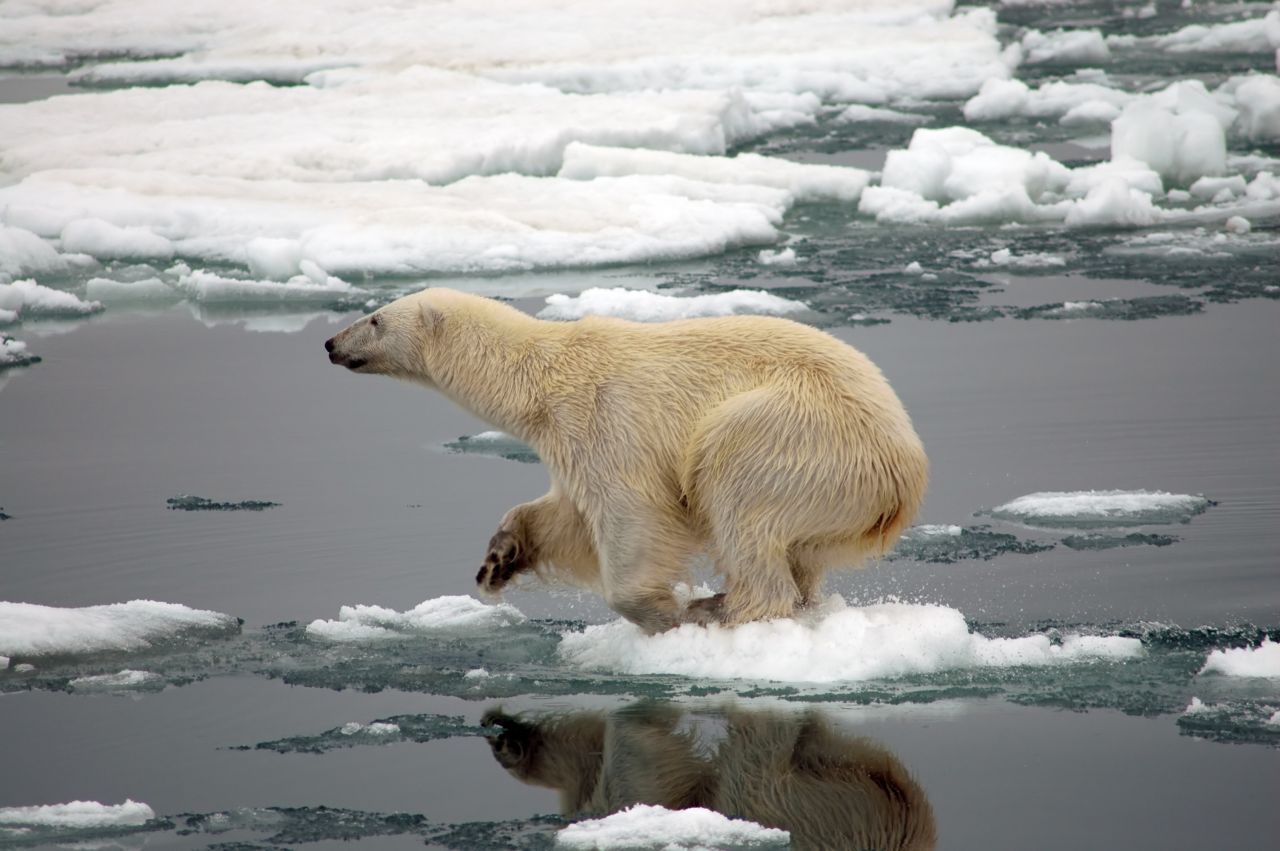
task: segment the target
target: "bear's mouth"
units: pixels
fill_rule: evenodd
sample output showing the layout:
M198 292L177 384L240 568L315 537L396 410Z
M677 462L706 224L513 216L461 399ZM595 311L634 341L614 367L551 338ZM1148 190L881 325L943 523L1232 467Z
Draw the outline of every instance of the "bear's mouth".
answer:
M342 366L352 371L356 371L368 364L368 360L364 358L348 358L336 352L330 352L329 359L332 364Z

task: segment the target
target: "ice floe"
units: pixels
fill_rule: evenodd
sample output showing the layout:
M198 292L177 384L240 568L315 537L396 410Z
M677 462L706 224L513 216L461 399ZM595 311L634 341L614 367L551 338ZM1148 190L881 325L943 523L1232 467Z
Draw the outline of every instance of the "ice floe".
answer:
M1100 29L1070 30L1060 29L1046 33L1036 30L1030 30L1024 33L1020 42L1024 59L1028 64L1051 63L1064 63L1081 64L1106 62L1110 57L1110 51Z
M1192 517L1205 511L1215 503L1203 496L1153 491L1096 490L1068 492L1039 492L1023 496L987 511L990 516L1037 526L1054 528L1063 527L1069 528L1118 527L1189 522Z
M700 807L676 810L654 805L636 804L608 816L576 822L555 834L556 847L570 849L664 849L670 851L683 849L746 848L775 848L790 847L790 833L784 830L765 827L753 822L730 818L718 812Z
M30 353L25 342L0 334L0 370L15 367L26 366L38 362L42 359Z
M507 603L487 604L468 596L445 596L425 601L412 609L402 612L374 605L341 606L337 620L314 619L305 629L308 636L336 642L360 642L409 637L418 634L494 628L522 623L527 619L519 610Z
M78 656L106 652L129 652L146 650L155 646L188 639L220 638L236 634L240 631L239 621L232 616L212 611L194 609L178 604L143 600L122 603L75 608L62 608L24 603L0 602L0 654L19 658L37 658L49 656Z
M765 266L786 267L795 266L798 262L796 253L793 248L785 248L777 251L769 250L763 250L757 256L758 262Z
M1218 649L1211 652L1200 672L1202 674L1218 674L1234 677L1280 678L1280 643L1266 638L1258 647Z
M62 271L66 266L66 261L53 246L30 231L20 228L7 226L0 222L0 283L25 275L39 272Z
M30 278L9 283L0 283L0 309L16 313L19 318L62 318L83 316L101 311L104 307L101 303L92 301L86 302L71 293L43 286Z
M168 509L184 511L246 511L257 512L281 505L275 502L256 500L248 500L236 502L216 502L207 498L183 494L166 500Z
M115 673L95 675L73 678L68 684L75 692L106 692L127 691L163 687L164 679L160 676L151 672L127 669Z
M808 311L807 305L760 290L739 290L699 295L681 296L622 288L591 288L576 296L557 294L547 297L547 306L538 313L539 319L574 320L590 315L619 317L641 322L655 322L689 318L751 314L788 315Z
M146 804L127 799L123 804L110 805L92 801L74 801L67 803L49 805L0 807L0 825L16 827L91 828L141 825L155 817L155 812Z
M1213 24L1193 24L1169 34L1152 37L1147 42L1162 50L1177 53L1266 53L1280 50L1280 11L1271 11L1263 17L1241 21Z
M961 612L939 605L892 603L850 608L839 596L832 596L819 610L789 619L751 623L735 627L685 625L658 635L646 636L636 625L620 620L564 634L558 652L566 663L587 670L632 674L667 674L714 679L770 680L799 683L828 683L901 677L964 668L1037 666L1086 661L1121 661L1143 656L1140 640L1114 636L1066 635L1058 645L1043 633L1016 638L991 638L970 631Z
M461 436L457 440L444 444L444 448L451 453L464 454L486 455L524 463L537 463L541 460L533 448L513 436L500 431L488 431L469 436Z

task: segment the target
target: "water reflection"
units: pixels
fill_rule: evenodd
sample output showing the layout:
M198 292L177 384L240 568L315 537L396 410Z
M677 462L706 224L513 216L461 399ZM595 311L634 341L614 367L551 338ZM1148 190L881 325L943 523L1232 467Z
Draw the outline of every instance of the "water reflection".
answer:
M599 817L641 802L673 809L701 807L791 832L793 847L894 850L933 849L936 844L935 821L925 792L893 754L871 740L842 733L820 711L784 712L730 706L692 711L672 704L643 702L610 712L586 711L514 716L494 708L481 721L490 731L490 743L495 759L521 782L558 790L563 814L571 818Z

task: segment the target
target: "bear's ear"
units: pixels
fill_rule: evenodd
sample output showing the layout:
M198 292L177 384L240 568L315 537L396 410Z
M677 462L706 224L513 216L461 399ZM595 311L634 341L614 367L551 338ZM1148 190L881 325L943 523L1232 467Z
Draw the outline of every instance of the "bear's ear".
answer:
M421 316L424 327L428 334L433 334L443 322L444 316L442 312L428 303L424 302L421 306Z

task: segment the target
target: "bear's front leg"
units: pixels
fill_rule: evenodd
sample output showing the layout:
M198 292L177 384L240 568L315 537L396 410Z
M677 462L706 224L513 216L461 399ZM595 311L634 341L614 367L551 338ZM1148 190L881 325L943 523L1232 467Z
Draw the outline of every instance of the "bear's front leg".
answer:
M536 500L517 506L507 513L490 541L483 563L476 577L477 584L483 592L492 594L499 592L520 573L541 568L549 568L563 574L574 583L590 587L599 584L599 563L587 528L578 510L554 486L551 492Z

